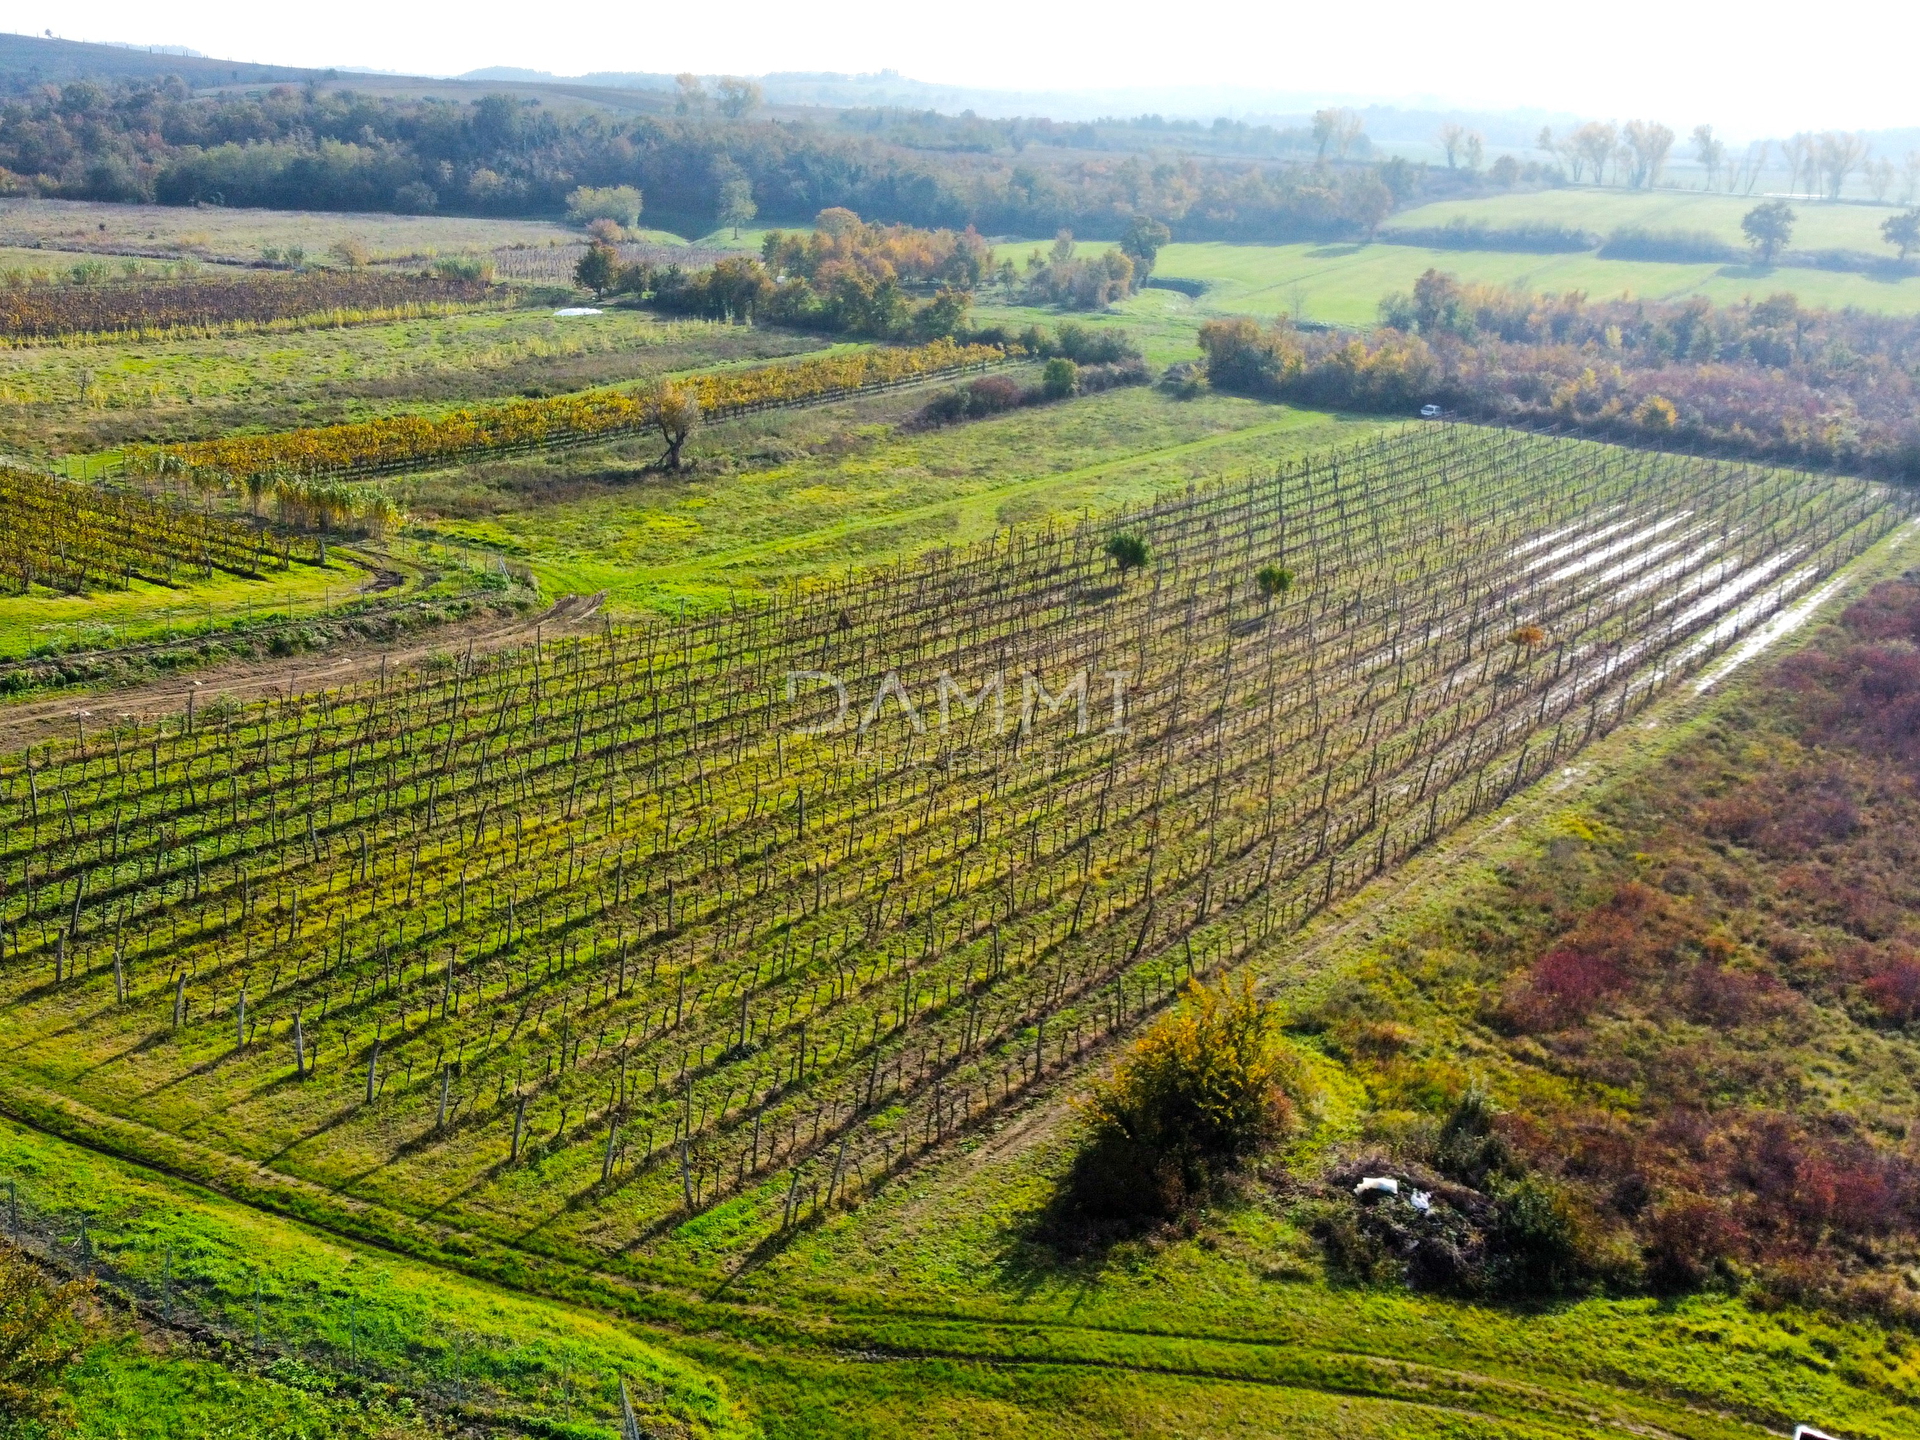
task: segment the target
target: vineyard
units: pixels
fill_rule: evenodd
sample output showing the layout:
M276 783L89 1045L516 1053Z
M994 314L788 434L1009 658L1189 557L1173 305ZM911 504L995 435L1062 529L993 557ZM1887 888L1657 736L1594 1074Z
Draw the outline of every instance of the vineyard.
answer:
M268 435L232 437L130 452L127 464L135 473L204 472L240 479L254 475L291 473L340 477L378 474L471 457L592 442L653 427L659 409L656 395L600 391L424 415L404 415ZM695 375L680 383L697 398L701 415L719 418L924 380L987 366L1006 357L997 347L938 341L912 349L884 348L801 361Z
M649 1274L675 1227L728 1201L722 1232L740 1254L803 1216L848 1201L1128 1028L1182 985L1275 945L1313 913L1557 766L1885 534L1902 516L1885 492L1861 483L1514 433L1427 425L1312 463L1184 493L1119 520L1030 533L696 622L475 656L259 705L189 711L160 727L88 733L0 760L0 975L8 1104L38 1122L196 1174L246 1160L282 1177L286 1205L324 1186L334 1224L367 1225L365 1205L500 1245ZM1105 552L1116 533L1143 541L1144 566L1121 571Z
M221 334L275 327L292 322L315 326L348 325L442 314L483 304L502 294L484 282L379 272L317 269L293 274L249 274L210 279L152 281L105 285L19 285L0 288L0 342L23 343L66 337L134 338Z
M317 559L309 544L269 534L264 528L134 494L117 493L0 465L0 592L24 594L36 585L72 594L103 588L126 588L135 578L170 585L187 578L211 578L216 570L250 578L285 569L294 558Z

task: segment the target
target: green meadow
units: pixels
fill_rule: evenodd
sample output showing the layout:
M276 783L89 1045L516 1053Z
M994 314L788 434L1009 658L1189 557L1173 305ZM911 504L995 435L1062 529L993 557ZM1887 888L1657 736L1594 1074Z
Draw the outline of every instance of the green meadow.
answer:
M1541 222L1576 227L1604 236L1625 227L1706 232L1727 243L1745 247L1740 219L1767 195L1740 196L1676 189L1631 190L1619 187L1574 186L1456 201L1435 202L1398 212L1387 222L1386 229L1440 226L1459 219L1500 227ZM1840 202L1791 200L1796 217L1791 245L1798 249L1847 249L1891 257L1896 253L1881 236L1880 226L1903 207L1849 200Z
M1579 290L1595 300L1631 296L1654 300L1676 300L1699 296L1720 305L1791 290L1808 306L1860 308L1899 314L1920 313L1920 275L1892 281L1864 274L1785 266L1686 264L1603 259L1591 253L1549 254L1432 248L1384 243L1267 245L1206 243L1169 245L1160 254L1155 273L1161 277L1199 280L1209 287L1200 298L1181 307L1195 319L1224 314L1279 315L1346 326L1365 326L1377 321L1379 302L1389 294L1406 290L1429 267L1451 272L1466 281L1513 286L1542 294ZM1158 297L1165 292L1147 291L1126 307L1148 303L1158 312L1175 303Z

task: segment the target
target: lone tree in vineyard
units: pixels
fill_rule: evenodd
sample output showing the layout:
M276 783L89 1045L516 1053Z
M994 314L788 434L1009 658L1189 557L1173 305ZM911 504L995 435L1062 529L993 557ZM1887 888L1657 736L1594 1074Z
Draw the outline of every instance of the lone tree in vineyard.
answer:
M1289 592L1293 586L1295 578L1292 570L1278 565L1269 565L1262 568L1256 575L1256 583L1262 595L1270 600Z
M1123 574L1131 570L1144 567L1151 556L1145 538L1133 534L1120 534L1110 538L1103 548L1105 553Z
M596 240L576 264L574 277L577 284L594 292L596 298L602 297L614 284L620 269L618 253L609 245Z
M668 447L659 464L669 470L676 470L680 467L682 447L700 420L700 405L698 396L690 389L663 383L656 396L654 403L654 421Z

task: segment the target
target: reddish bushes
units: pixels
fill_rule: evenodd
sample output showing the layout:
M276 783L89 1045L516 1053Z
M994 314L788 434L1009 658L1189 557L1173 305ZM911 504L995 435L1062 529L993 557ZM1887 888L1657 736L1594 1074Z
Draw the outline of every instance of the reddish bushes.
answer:
M1762 459L1828 465L1920 480L1920 320L1801 308L1790 294L1715 309L1704 301L1664 304L1627 300L1590 303L1579 293L1550 297L1461 283L1451 275L1429 270L1409 297L1394 297L1382 309L1387 324L1367 337L1295 331L1283 321L1267 332L1246 321L1216 322L1202 330L1210 377L1218 387L1356 408L1404 409L1428 401L1487 418L1580 426L1609 436L1713 447Z
M1588 913L1560 942L1534 962L1504 1008L1510 1021L1522 1030L1545 1031L1564 1028L1584 1020L1604 998L1624 988L1653 942L1647 924L1658 911L1655 893L1636 882L1620 885L1606 904Z
M1898 1024L1907 1024L1920 1017L1920 961L1909 952L1896 955L1881 968L1866 978L1861 988L1888 1019Z

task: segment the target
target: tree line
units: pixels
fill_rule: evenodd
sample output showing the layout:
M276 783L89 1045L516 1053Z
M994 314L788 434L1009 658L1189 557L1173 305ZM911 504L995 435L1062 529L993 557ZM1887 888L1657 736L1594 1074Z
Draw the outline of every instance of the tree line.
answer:
M504 215L559 215L575 190L630 189L656 223L698 232L753 217L795 223L833 206L931 229L975 227L985 233L1120 233L1135 215L1153 215L1182 238L1268 240L1364 237L1420 186L1420 169L1402 160L1364 162L1357 123L1334 112L1316 126L1313 158L1290 162L1188 155L978 154L910 150L830 123L772 123L689 100L685 113L615 119L593 113L567 117L534 102L496 94L468 103L388 99L312 84L247 95L193 96L182 82L75 82L0 104L0 192L110 201Z
M1246 319L1210 321L1200 331L1209 382L1220 388L1350 408L1404 412L1429 402L1463 414L1520 423L1565 425L1623 438L1920 481L1920 319L1808 308L1788 293L1718 307L1700 298L1668 303L1624 299L1591 303L1580 291L1548 296L1469 282L1431 268L1405 293L1383 302L1381 327L1366 336L1298 331L1283 319L1268 329Z

